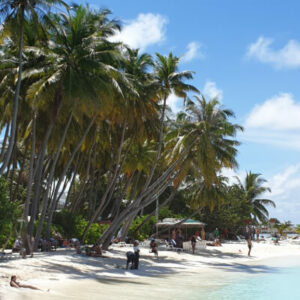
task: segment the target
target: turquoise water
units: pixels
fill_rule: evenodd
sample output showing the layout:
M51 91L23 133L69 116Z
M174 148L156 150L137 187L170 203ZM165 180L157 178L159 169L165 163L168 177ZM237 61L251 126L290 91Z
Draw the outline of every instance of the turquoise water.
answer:
M248 300L252 299L259 300L266 300L270 299L275 300L280 299L289 300L300 299L300 266L294 267L281 267L268 268L266 272L259 274L244 276L240 279L236 278L233 283L227 285L207 293L203 299L213 300L214 299L228 299L232 300L239 299Z

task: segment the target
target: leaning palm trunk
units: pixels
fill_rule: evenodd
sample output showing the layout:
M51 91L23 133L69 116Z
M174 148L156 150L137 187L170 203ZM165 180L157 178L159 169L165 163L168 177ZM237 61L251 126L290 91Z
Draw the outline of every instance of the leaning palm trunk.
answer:
M38 241L39 241L42 230L43 224L45 217L48 205L49 194L54 177L55 170L60 154L61 150L66 138L67 133L71 123L72 117L72 112L71 112L63 134L62 136L59 144L54 158L51 167L48 179L46 191L44 194L42 202L42 210L38 228L36 233L35 240L34 249L36 250L38 245Z
M86 137L92 126L93 125L96 118L96 115L94 115L91 120L89 124L83 134L81 138L78 142L69 159L59 179L55 189L52 201L50 205L50 209L47 222L46 233L46 237L49 238L50 236L50 227L52 223L52 220L53 216L57 203L58 195L60 187L73 161L75 156L80 148Z
M33 176L34 170L33 171L35 156L36 132L36 114L34 111L33 116L32 124L31 139L32 139L31 146L31 151L29 164L28 169L28 175L27 190L26 199L23 212L23 219L24 225L22 233L22 238L24 242L25 240L25 246L27 254L31 253L31 246L28 237L28 223L29 207L32 191L33 180Z
M4 158L6 145L8 137L8 135L10 127L10 123L8 122L6 125L5 133L2 144L1 149L0 160L1 162Z
M35 178L35 188L34 197L32 203L31 216L28 228L28 233L30 237L33 235L34 222L36 218L38 205L42 183L44 159L46 154L47 147L50 136L55 124L56 119L58 115L62 105L62 99L60 99L58 108L57 108L55 116L51 121L49 126L48 127L41 147L37 163L37 170Z
M17 183L12 196L11 197L12 201L14 202L18 193L21 179L23 172L26 159L28 153L29 143L29 139L27 139L25 143L25 149L23 158L21 164L17 181Z
M162 114L160 122L160 129L159 136L158 147L155 159L150 172L149 177L148 177L144 186L143 191L145 191L149 186L151 182L155 171L161 154L163 142L163 133L165 125L164 124L165 115L166 105L167 96L164 96L163 103Z
M141 209L147 206L157 199L166 189L171 184L174 179L174 177L173 176L169 176L169 178L163 181L162 182L159 178L160 183L150 196L149 195L143 199L138 207L135 207L134 203L130 204L127 208L122 211L119 216L116 216L110 227L105 231L99 240L98 243L103 245L103 248L106 249L109 245L111 238L120 227L123 222L127 219L133 216L138 213Z
M103 234L99 239L98 243L103 245L103 248L106 249L110 242L109 238L116 232L124 221L135 214L143 208L155 201L157 197L161 195L170 184L176 175L176 169L180 163L184 160L193 146L198 142L196 138L179 156L165 172L154 182L145 190L144 189L136 199L136 201L141 201L138 207L136 207L134 202L124 209L117 218L116 217L111 225Z
M163 104L162 113L160 121L160 126L159 137L158 146L155 159L151 168L150 173L143 188L143 192L144 191L148 188L150 184L157 166L161 153L163 141L164 120L165 118L166 103L167 97L165 96L163 100ZM125 223L122 230L122 238L120 239L124 239L127 235L130 226L135 217L135 215L131 217L125 222ZM137 201L136 200L135 206L139 206L141 200Z
M20 18L21 18L19 43L19 47L18 68L18 77L16 89L14 97L13 113L11 127L10 136L8 148L2 165L0 169L0 175L2 175L7 167L10 160L13 148L15 143L15 139L17 123L18 108L20 91L22 79L22 66L23 68L22 61L23 52L24 32L24 8L23 6L21 10L21 14Z
M81 239L82 241L83 242L90 227L99 215L106 201L107 197L111 191L112 188L114 187L117 176L120 169L120 163L122 150L124 142L125 133L126 129L126 121L123 127L121 139L119 148L118 148L116 164L114 173L109 183L108 184L106 189L100 201L100 203L92 217L86 227L84 231Z
M79 193L76 198L72 204L71 209L70 208L71 213L75 213L78 207L82 197L86 189L90 176L90 169L92 153L95 147L96 143L96 134L97 130L95 130L95 134L93 144L89 150L88 161L85 178L82 185ZM94 152L96 152L95 150Z
M178 188L178 187L174 189L170 195L164 202L159 205L157 209L158 209L158 210L162 208L172 201L175 195ZM135 230L134 233L138 232L141 227L148 221L149 221L151 217L155 215L156 211L156 209L152 211L153 212L149 214L143 221Z
M72 189L73 189L73 193L75 193L75 187L74 185L76 177L77 173L80 168L83 161L84 154L78 153L77 158L75 163L75 167L73 172L71 181L68 192L66 200L66 202L65 206L68 207L69 205ZM74 190L73 187L74 186Z
M34 112L33 119L32 131L31 133L32 137L31 152L29 164L28 169L28 177L27 188L26 201L24 207L23 215L23 219L25 222L26 223L28 222L29 208L30 201L32 189L33 177L33 167L35 158L35 154L36 134L36 115Z

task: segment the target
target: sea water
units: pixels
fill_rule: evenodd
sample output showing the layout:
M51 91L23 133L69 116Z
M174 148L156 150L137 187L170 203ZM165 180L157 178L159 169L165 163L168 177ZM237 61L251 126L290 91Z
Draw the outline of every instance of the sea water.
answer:
M286 262L282 261L279 265L275 263L275 266L269 267L257 273L247 275L240 278L234 278L231 283L210 291L204 292L201 297L194 296L195 299L203 299L212 300L217 299L232 300L239 299L248 300L252 299L259 300L266 300L270 299L275 300L279 299L290 300L296 300L300 299L300 263L299 258L289 258Z

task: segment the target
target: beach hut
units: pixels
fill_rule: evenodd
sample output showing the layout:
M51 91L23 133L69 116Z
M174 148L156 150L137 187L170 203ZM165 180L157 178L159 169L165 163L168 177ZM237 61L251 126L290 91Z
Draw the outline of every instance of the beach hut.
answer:
M163 221L157 223L156 226L159 228L168 228L168 236L170 239L170 230L175 228L179 228L184 232L186 241L188 238L188 229L196 229L204 227L206 224L202 222L192 219L188 219L183 222L182 221L183 219L170 218L166 218L162 220Z

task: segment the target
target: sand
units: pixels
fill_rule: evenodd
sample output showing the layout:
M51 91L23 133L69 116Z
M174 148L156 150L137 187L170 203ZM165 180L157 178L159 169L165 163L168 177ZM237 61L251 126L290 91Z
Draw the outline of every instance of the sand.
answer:
M248 249L246 242L225 242L222 247L207 247L194 255L190 253L178 253L174 251L168 251L163 247L159 248L159 259L155 258L148 248L141 246L140 270L125 270L126 259L124 254L133 248L115 246L105 253L106 258L94 258L76 254L74 250L59 249L55 252L41 253L36 253L34 258L21 259L16 254L10 259L0 259L0 299L85 299L137 299L153 297L167 299L188 299L195 289L199 292L229 283L234 278L267 271L271 264L277 258L294 257L294 261L300 264L300 244L294 244L292 240L281 241L279 246L274 245L271 241L263 242L253 242L252 257L247 256ZM44 291L37 291L26 289L14 289L9 286L9 277L15 274L21 283L35 285Z

